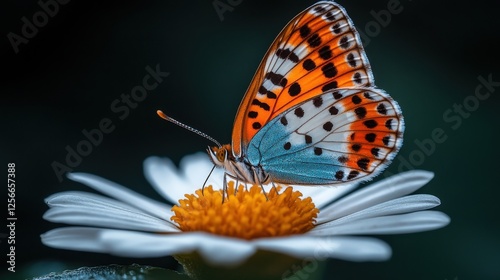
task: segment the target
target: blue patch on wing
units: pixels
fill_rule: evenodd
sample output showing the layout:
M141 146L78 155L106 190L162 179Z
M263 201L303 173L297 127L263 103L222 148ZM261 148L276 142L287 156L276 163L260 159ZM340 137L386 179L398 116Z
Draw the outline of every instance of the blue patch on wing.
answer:
M281 117L278 116L266 125L254 136L249 144L247 151L247 158L251 164L255 166L260 165L270 176L273 181L281 183L294 184L322 185L334 183L339 180L335 178L335 174L344 167L338 160L342 153L322 148L316 143L307 144L298 134L292 135L293 131L288 131L279 121Z

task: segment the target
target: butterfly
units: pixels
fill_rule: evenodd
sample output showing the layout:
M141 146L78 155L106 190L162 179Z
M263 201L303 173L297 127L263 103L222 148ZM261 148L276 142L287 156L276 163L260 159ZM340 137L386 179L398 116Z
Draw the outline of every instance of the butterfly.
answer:
M216 166L223 167L230 177L250 183L257 184L277 183L295 185L330 185L371 179L387 167L402 145L404 122L400 107L386 92L375 87L372 72L358 33L344 8L334 2L320 1L295 16L280 33L269 48L242 100L235 119L231 144L213 146L206 150Z

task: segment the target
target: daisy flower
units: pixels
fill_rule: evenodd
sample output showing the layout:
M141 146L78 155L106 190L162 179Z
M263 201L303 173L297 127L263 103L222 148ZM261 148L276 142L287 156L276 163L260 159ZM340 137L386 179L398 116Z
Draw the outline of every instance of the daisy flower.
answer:
M44 219L53 222L69 224L75 226L58 228L42 234L41 239L45 245L56 248L103 253L132 257L158 257L172 255L181 263L190 277L201 279L212 275L237 276L241 278L243 270L254 278L262 278L270 275L288 277L293 275L291 268L296 263L334 258L352 261L384 261L391 257L391 249L384 241L366 235L411 233L441 228L449 223L449 217L442 212L427 210L440 205L438 197L426 194L411 194L431 180L434 174L427 171L412 170L384 179L355 191L356 184L333 187L317 187L281 186L267 189L267 196L263 194L260 186L236 186L237 182L230 182L224 204L222 198L223 171L215 169L202 193L201 187L212 166L206 154L199 153L185 157L180 164L180 171L168 158L150 157L144 161L144 171L146 178L167 203L155 201L108 180L91 174L81 173L70 173L68 179L84 184L105 195L76 191L68 191L54 194L47 198L46 202L50 208L44 215Z

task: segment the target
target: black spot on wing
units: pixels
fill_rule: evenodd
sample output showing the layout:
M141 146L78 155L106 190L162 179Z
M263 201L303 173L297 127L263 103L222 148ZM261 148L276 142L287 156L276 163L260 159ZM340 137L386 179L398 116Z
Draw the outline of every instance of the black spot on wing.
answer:
M300 36L303 38L305 38L310 34L311 30L307 25L307 24L303 26L302 26L299 31L300 32Z
M313 99L313 105L317 108L319 107L323 104L323 100L321 96L318 96Z
M337 171L335 174L335 178L340 181L341 180L342 180L344 176L344 172L341 170Z
M376 138L376 134L374 133L369 133L365 135L365 140L366 140L371 143L373 143L374 142Z
M338 85L337 81L333 81L331 82L330 82L326 84L322 87L322 91L325 92L329 90L334 89L338 87Z
M304 116L304 110L300 107L299 107L295 109L294 112L295 115L300 118Z
M321 37L317 34L316 33L312 35L307 41L310 47L313 48L320 46L322 42Z
M359 119L361 119L365 117L367 113L366 108L362 107L359 107L355 109L355 113Z
M267 103L259 101L258 99L253 99L252 104L258 106L264 110L267 111L271 110L270 109L270 107Z
M359 175L359 172L355 170L352 170L349 174L347 178L348 180L352 180L353 179Z
M321 68L322 71L324 76L327 78L331 78L335 77L338 73L337 69L336 68L332 62L328 63Z
M287 59L295 63L296 63L299 61L299 57L293 52L288 49L279 49L276 51L276 55L279 57L283 59Z
M298 95L299 93L300 95L301 89L300 84L296 82L294 82L288 89L288 91L289 95L293 97Z
M316 65L313 60L309 59L306 59L303 63L302 65L305 70L310 71L316 68Z
M318 50L319 55L323 60L327 60L331 58L332 58L333 54L332 51L328 45L327 45L325 46L324 46Z
M287 83L287 79L282 75L272 72L268 72L265 76L265 78L271 81L274 85L278 85L282 87L285 87Z

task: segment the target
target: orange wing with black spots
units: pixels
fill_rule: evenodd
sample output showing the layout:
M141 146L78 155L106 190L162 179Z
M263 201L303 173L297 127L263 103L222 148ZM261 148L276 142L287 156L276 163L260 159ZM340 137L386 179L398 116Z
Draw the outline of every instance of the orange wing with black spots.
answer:
M232 147L234 156L239 157L244 155L249 142L267 123L290 108L322 94L339 88L364 87L374 87L374 82L369 63L362 46L360 38L345 10L340 6L333 2L322 1L315 4L302 12L289 22L277 37L267 52L256 73L241 103L235 120L232 137Z

